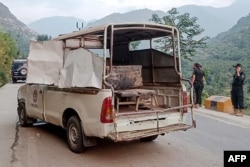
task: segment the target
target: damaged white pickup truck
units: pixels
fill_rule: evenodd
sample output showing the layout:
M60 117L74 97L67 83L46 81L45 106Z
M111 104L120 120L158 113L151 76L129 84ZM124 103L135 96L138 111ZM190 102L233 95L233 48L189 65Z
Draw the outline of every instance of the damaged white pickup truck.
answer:
M75 32L59 36L49 41L39 42L31 41L28 59L28 71L26 84L19 88L17 97L19 121L22 127L31 125L38 120L50 123L66 129L67 140L70 149L76 153L86 151L89 146L96 145L96 138L108 138L116 142L136 140L151 141L162 135L172 131L186 130L196 126L192 109L193 105L192 97L188 97L184 85L186 81L191 87L190 81L182 79L179 35L176 27L149 23L126 23L122 24L112 24L80 30ZM191 116L190 123L185 122L188 112Z

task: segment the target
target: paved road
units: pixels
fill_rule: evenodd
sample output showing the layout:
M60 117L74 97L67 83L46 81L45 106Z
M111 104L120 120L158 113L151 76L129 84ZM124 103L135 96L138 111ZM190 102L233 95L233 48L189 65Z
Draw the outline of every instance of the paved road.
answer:
M9 85L9 84L0 89L0 149L0 166L3 167L7 167L10 162L15 160L16 158L14 154L14 150L16 137L15 137L17 133L15 124L16 126L17 118L15 113L16 111L16 91L20 85L16 84L17 85Z
M164 136L160 136L156 141L148 143L139 142L139 141L120 143L115 143L108 141L101 141L98 146L89 149L86 153L78 154L72 153L67 147L65 133L61 128L46 124L37 125L29 128L24 128L17 126L16 101L17 88L22 84L8 84L0 89L0 135L0 167L92 167L176 167L223 167L223 150L250 150L250 118L246 116L242 118L219 112L202 109L195 109L195 115L197 122L197 128L189 130L185 132L176 132L170 133Z

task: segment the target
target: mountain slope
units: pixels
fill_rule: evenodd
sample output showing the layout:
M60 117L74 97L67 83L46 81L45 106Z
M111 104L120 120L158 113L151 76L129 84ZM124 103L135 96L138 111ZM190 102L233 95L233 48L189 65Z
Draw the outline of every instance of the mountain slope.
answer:
M230 93L232 78L235 68L232 66L238 63L242 64L243 69L246 74L245 86L244 87L246 100L246 104L250 109L250 85L249 87L250 79L249 75L250 73L250 67L249 63L250 57L250 14L245 17L242 17L237 23L237 24L227 31L218 35L210 40L207 48L200 51L194 61L202 64L203 68L207 71L207 75L206 79L207 83L205 86L205 91L210 95L215 95L230 96ZM186 77L191 76L191 72L192 62L184 61L183 66L183 70Z
M77 30L76 25L75 27L76 22L84 23L84 27L91 27L105 24L109 23L128 22L142 22L148 21L152 18L152 14L156 14L160 17L165 16L167 11L162 11L158 10L154 11L149 9L139 9L141 10L136 10L125 13L114 13L92 22L87 23L80 19L72 18L72 21L70 22L70 18L62 17L51 17L44 19L39 20L27 25L31 28L35 30L41 34L48 34L53 36L57 36L59 34L71 32ZM213 37L222 32L226 31L234 25L235 25L238 20L242 17L247 15L250 11L250 9L246 6L250 6L250 1L246 0L236 0L230 7L217 8L205 6L188 5L177 8L180 13L186 13L184 12L190 13L190 17L197 17L199 18L197 22L201 25L201 27L205 29L204 36L208 36ZM49 22L50 24L45 23ZM65 18L65 20L62 19Z
M39 34L45 34L55 37L61 34L70 33L70 32L78 30L79 27L80 28L81 28L87 25L86 24L84 20L73 17L66 17L60 16L56 16L54 17L50 17L41 19L31 23L28 26L32 29L36 30ZM78 22L78 27L77 29L77 24Z
M139 9L141 10L136 10L122 14L120 13L114 13L94 22L89 23L87 26L87 27L91 27L104 24L112 23L129 22L143 22L148 21L152 18L152 14L157 14L158 16L163 17L165 14L165 12L158 10L159 11L155 11L148 9Z
M7 33L8 33L16 40L20 55L26 55L26 57L28 53L29 43L30 38L31 38L37 35L37 33L33 30L29 29L26 25L17 19L9 10L5 5L0 2L0 31Z
M235 0L235 1L231 6L227 7L220 8L216 8L205 6L203 6L189 5L178 8L179 13L183 13L185 12L190 13L190 15L194 17L194 16L199 18L198 23L199 24L205 29L205 33L207 36L214 37L219 33L222 32L229 30L231 27L235 25L240 18L245 16L249 14L250 13L250 9L245 6L250 6L250 1L242 0Z
M220 33L228 30L234 25L235 25L240 18L245 16L250 13L250 9L245 6L250 6L250 1L244 0L236 0L230 7L217 8L205 6L187 5L177 8L177 10L180 14L185 13L189 13L191 17L197 17L199 18L197 22L201 25L201 27L205 29L204 36L208 36L213 37ZM88 27L104 24L110 23L125 22L136 22L147 21L152 18L152 14L156 14L161 17L167 14L161 10L155 11L147 9L141 9L139 10L133 11L123 14L119 13L115 13L107 16L94 22L88 24Z
M249 49L250 43L250 14L245 17L242 17L237 23L237 24L227 31L222 33L221 33L214 38L209 41L207 52L208 50L209 52L208 58L211 59L220 59L238 61L244 63L246 63L244 59L249 58L248 60L250 60L250 48ZM220 57L217 56L220 55Z

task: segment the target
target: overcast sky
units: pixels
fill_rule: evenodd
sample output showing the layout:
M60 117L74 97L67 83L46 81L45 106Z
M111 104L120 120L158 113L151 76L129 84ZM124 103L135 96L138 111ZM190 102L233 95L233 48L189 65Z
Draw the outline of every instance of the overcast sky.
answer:
M119 13L123 13L135 10L147 8L153 10L161 10L165 12L174 7L178 7L192 4L205 6L220 7L224 7L229 6L236 0L0 0L3 4L7 6L11 12L13 14L21 21L27 24L45 17L58 16L71 16L79 18L84 20L89 21L93 19L100 19L110 14L115 12Z

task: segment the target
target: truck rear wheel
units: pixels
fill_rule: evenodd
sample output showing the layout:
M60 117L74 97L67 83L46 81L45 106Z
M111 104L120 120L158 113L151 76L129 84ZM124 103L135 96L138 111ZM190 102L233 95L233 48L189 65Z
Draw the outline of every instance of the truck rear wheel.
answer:
M83 137L82 130L79 118L76 116L71 116L67 122L67 139L69 147L72 151L76 153L80 153L87 149L86 148L83 144Z
M159 136L157 135L153 135L155 136L143 137L145 138L140 138L141 141L145 142L149 142L154 140Z
M25 104L23 103L19 103L18 106L18 110L19 122L22 127L26 127L30 124L28 124L28 119L26 113Z

